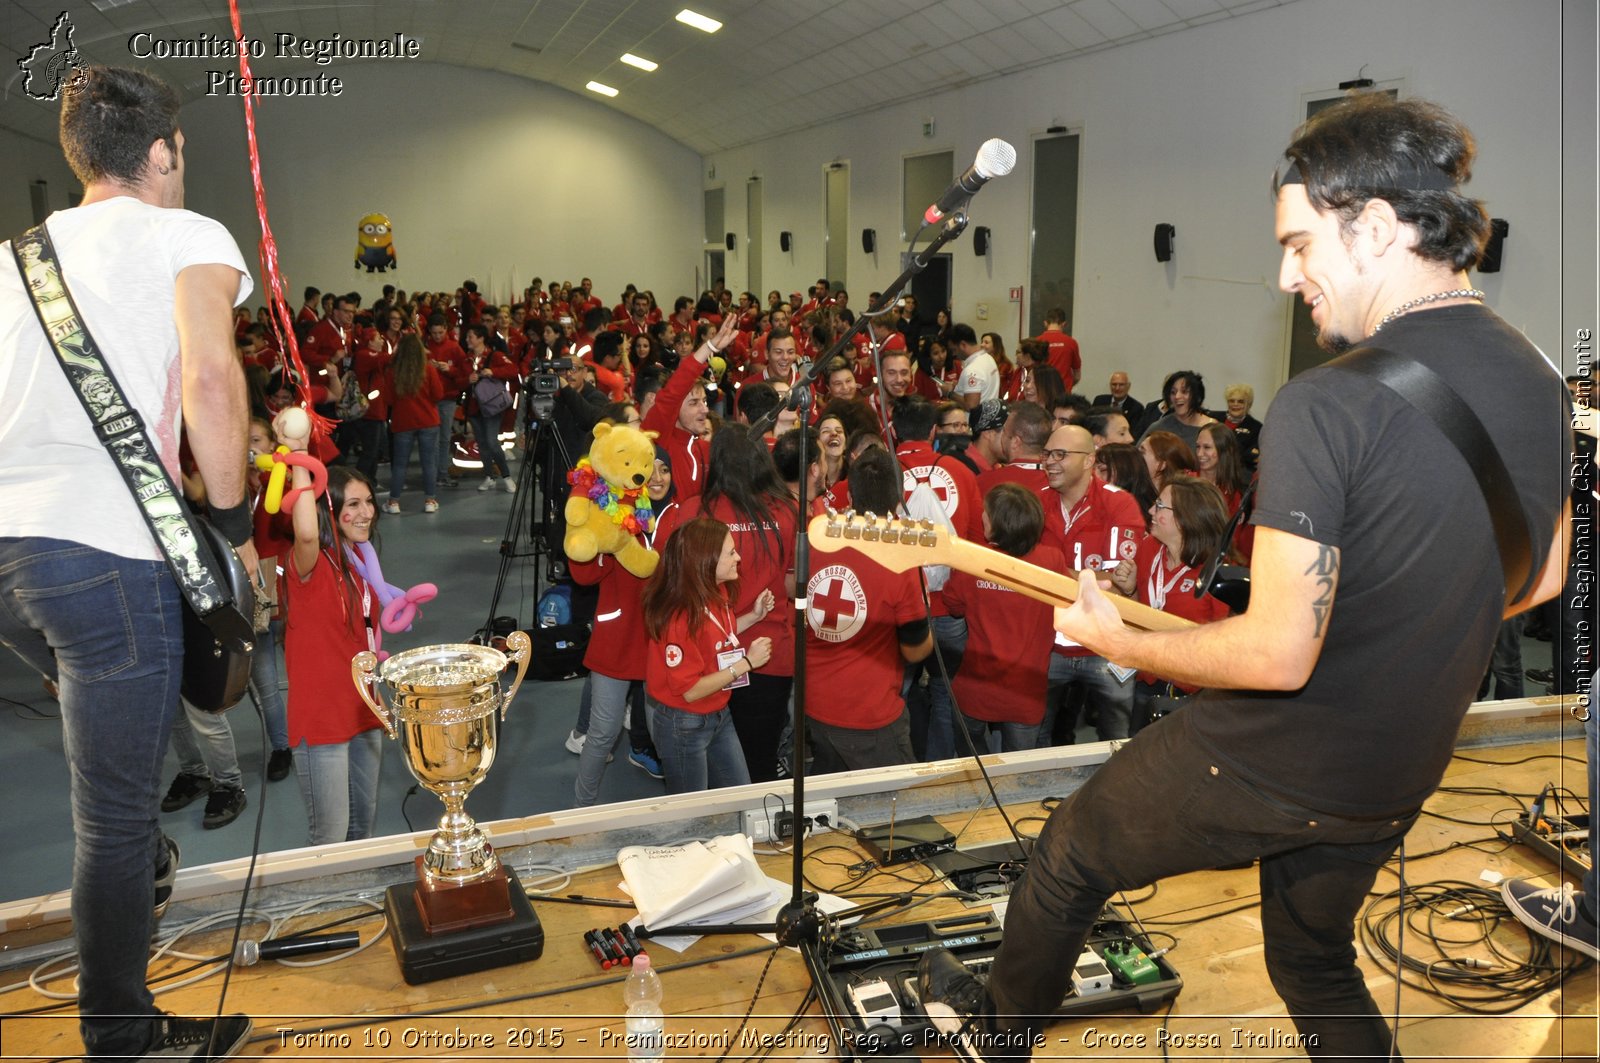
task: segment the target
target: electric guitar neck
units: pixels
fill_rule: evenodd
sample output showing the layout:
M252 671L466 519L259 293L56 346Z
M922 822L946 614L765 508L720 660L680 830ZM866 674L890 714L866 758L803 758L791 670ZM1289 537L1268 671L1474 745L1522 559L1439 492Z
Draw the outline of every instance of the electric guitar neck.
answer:
M989 547L960 539L934 522L881 517L851 512L841 516L825 514L814 517L808 525L808 540L812 549L825 553L852 547L892 571L903 572L923 565L943 565L1000 584L1047 604L1066 608L1078 599L1078 581L1073 577L1041 568ZM1106 594L1127 624L1145 631L1171 631L1194 627L1193 622L1113 593Z

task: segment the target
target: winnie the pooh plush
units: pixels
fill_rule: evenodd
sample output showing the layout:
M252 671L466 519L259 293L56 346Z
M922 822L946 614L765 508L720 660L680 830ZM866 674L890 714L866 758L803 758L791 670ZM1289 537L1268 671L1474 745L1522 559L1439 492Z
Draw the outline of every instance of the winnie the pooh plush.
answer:
M585 562L602 553L614 555L626 570L640 579L651 577L659 561L658 553L639 542L637 535L650 532L654 517L646 487L654 466L656 433L602 422L594 427L591 450L567 476L573 488L565 507L566 527L564 550L570 560Z

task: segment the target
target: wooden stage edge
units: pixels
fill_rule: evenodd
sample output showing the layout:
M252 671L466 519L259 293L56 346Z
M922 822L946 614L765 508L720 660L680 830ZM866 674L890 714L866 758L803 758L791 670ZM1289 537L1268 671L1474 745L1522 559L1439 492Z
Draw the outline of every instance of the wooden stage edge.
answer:
M623 1058L619 976L602 970L580 943L583 929L621 922L632 910L534 902L546 935L544 956L535 962L413 986L405 985L387 940L326 966L288 967L270 963L234 971L226 1008L253 1016L256 1035L241 1058L342 1059ZM1062 1021L1035 1057L1126 1059L1302 1059L1289 1023L1264 974L1254 869L1182 875L1134 898L1134 910L1151 928L1180 938L1168 958L1185 981L1170 1016L1130 1014ZM745 1058L766 1043L778 1059L838 1055L815 1003L790 1032L784 1032L811 984L798 956L772 953L756 936L706 938L683 954L652 949L667 988L668 1033L681 1041L668 1055ZM767 794L791 795L788 781L485 823L503 859L529 883L550 866L574 873L558 892L620 897L614 860L619 847L738 832L742 810L761 807ZM1494 833L1482 823L1505 823L1513 801L1473 789L1537 792L1547 781L1582 791L1583 732L1559 698L1538 698L1473 706L1457 749L1495 764L1456 759L1444 783L1465 792L1435 795L1428 808L1468 824L1424 816L1408 837L1408 849L1419 854ZM1400 992L1401 1048L1408 1059L1559 1060L1596 1058L1600 969L1592 965L1511 1015L1475 1015L1408 987ZM967 845L1007 836L975 766L955 760L807 780L807 800L837 800L842 818L863 825L935 815ZM317 898L345 896L344 907L380 900L383 888L410 879L413 861L432 831L266 855L258 861L250 906L284 911ZM1113 742L985 757L998 796L1014 816L1038 816L1041 797L1067 795L1116 750ZM66 892L0 905L0 984L15 988L36 966L71 946ZM80 1048L71 1011L25 1016L48 1001L24 986L0 993L0 1059L75 1057ZM236 910L248 860L181 869L164 931ZM1499 851L1463 849L1408 865L1411 886L1451 879L1477 883L1484 872L1559 880L1556 870L1523 847ZM222 978L218 975L156 998L158 1006L183 1015L213 1012ZM1360 962L1381 1009L1394 1011L1395 978L1363 954ZM183 949L200 956L227 951L227 938L217 930L186 939ZM790 857L762 858L767 874L788 881ZM1500 946L1527 949L1518 926L1494 932ZM371 942L380 924L375 915L347 926ZM929 918L947 911L931 905L888 922ZM325 911L293 922L298 929L329 918ZM1374 890L1391 891L1397 880L1385 871ZM1547 759L1558 751L1581 762ZM889 881L869 889L909 888Z

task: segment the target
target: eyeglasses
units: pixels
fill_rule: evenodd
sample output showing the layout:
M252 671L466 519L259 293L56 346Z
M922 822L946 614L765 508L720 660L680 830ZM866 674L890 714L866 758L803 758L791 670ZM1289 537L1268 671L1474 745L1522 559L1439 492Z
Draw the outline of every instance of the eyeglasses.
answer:
M1069 455L1078 455L1083 456L1093 454L1093 451L1059 450L1044 450L1044 456L1047 461L1058 463L1065 461Z
M1152 512L1155 512L1163 510L1169 511L1173 511L1173 507L1159 500L1158 500L1151 505Z
M962 421L954 421L941 423L940 427L947 430L953 430L957 429L970 430L970 423L964 420Z

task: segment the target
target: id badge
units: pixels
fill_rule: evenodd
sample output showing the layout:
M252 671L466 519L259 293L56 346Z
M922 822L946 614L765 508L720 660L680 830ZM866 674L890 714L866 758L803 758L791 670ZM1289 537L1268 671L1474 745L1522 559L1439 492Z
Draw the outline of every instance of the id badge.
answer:
M717 658L719 670L731 669L735 662L747 656L746 650L742 647L719 652ZM747 671L722 689L730 690L749 686L749 672Z

